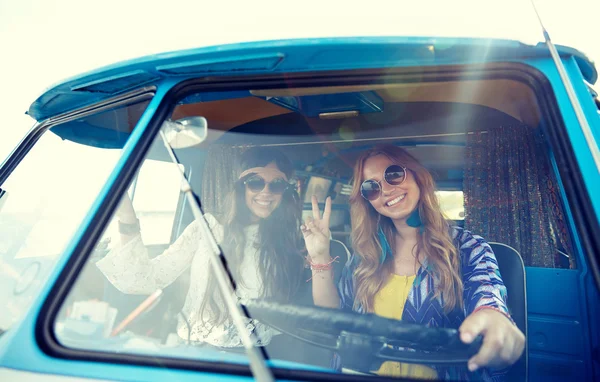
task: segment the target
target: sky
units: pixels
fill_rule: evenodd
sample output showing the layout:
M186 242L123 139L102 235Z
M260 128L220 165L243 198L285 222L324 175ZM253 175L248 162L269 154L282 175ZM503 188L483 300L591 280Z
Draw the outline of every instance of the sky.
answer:
M0 161L4 159L35 122L24 114L29 106L44 90L65 79L114 62L167 51L236 42L301 37L398 35L496 37L516 39L529 43L541 41L542 37L537 19L529 0L489 1L485 0L381 1L358 2L330 0L292 2L282 1L191 1L171 0L167 2L108 0L100 2L65 0L0 0L0 109L3 119L0 129ZM598 40L600 0L536 0L536 6L555 43L573 46L584 52L592 59L600 60L600 44Z

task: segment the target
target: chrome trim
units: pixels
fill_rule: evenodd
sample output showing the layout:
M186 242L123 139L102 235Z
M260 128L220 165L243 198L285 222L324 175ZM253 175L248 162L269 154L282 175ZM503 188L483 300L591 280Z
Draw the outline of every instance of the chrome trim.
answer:
M4 183L8 177L16 167L30 150L40 137L47 129L45 123L36 122L34 125L15 147L11 152L8 157L4 160L0 166L0 186Z
M93 114L115 108L123 105L146 100L153 97L156 89L157 88L154 86L142 88L107 99L91 105L86 106L82 108L60 114L56 116L47 118L44 122L48 122L52 126L61 123L67 122L77 118L85 117Z
M34 125L20 142L16 146L0 166L0 184L3 184L8 177L41 136L44 133L51 127L77 119L119 107L129 105L134 103L148 100L154 97L156 88L155 86L140 88L129 92L71 111L60 114L35 123Z
M547 36L546 44L549 49L567 93L576 115L587 144L590 150L598 172L600 175L600 150L589 125L571 82L560 59L557 51L550 39L549 35L545 32Z
M580 103L577 97L571 81L561 60L559 54L551 40L550 36L544 25L533 0L531 2L540 25L544 36L545 42L549 50L567 94L573 108L587 144L589 148L599 174L600 174L600 149L593 135Z

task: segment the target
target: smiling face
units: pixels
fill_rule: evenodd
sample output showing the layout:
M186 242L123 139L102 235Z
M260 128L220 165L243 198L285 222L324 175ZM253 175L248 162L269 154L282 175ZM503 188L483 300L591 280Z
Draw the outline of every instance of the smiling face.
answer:
M380 183L382 190L378 198L370 202L374 209L381 215L388 217L394 221L404 223L417 206L420 199L420 190L411 171L406 171L406 178L400 185L394 186L387 183L383 178L383 174L387 167L398 164L394 162L384 155L377 155L367 159L364 164L362 176L364 180L373 179Z
M253 215L254 220L263 219L269 217L274 210L278 207L282 199L282 194L275 194L271 192L270 187L265 186L262 190L256 192L251 190L246 185L245 190L245 198L246 204ZM277 178L269 175L262 175L263 179L268 183L272 182ZM275 163L270 163L264 167L279 170Z

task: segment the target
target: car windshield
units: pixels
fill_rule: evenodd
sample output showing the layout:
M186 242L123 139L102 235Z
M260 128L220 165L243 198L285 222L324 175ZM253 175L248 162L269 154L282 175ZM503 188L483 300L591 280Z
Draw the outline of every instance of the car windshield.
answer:
M427 378L456 371L459 379L466 369L438 361L466 355L470 350L454 341L462 310L456 310L456 321L444 323L444 342L440 333L417 336L421 329L409 328L414 336L404 337L387 319L406 319L413 323L435 322L434 299L416 277L428 277L425 263L405 271L386 272L378 293L349 289L357 268L376 257L374 264L389 264L382 246L369 247L371 241L392 229L389 222L399 220L425 231L423 220L434 219L425 212L413 214L421 194L428 194L427 208L437 211L439 225L435 233L465 250L482 237L500 254L506 246L520 253L527 267L554 272L578 269L554 172L537 95L528 85L511 77L469 80L439 78L420 82L385 79L329 86L278 88L192 94L177 101L168 122L184 124L196 117L204 117L209 125L203 142L189 147L174 146L179 164L173 164L158 134L125 195L119 195L120 205L71 290L55 322L54 331L61 345L74 349L246 364L242 339L229 314L211 267L212 238L220 245L239 300L247 306L246 328L276 366L300 369ZM328 309L316 301L314 287L328 276L340 295ZM181 189L180 170L184 171L206 216L197 220ZM318 257L310 240L311 221L328 222L323 230L328 256ZM507 306L503 286L495 297L499 310L512 311L517 325L525 325L517 307ZM353 299L366 293L372 315L365 316ZM397 374L411 354L421 357L411 372ZM406 296L400 305L386 299L387 288ZM490 283L496 285L502 272L490 264ZM399 217L409 203L413 208L410 216ZM465 292L466 309L471 309L469 293ZM377 163L376 170L368 170L366 163Z
M131 120L135 122L133 110L137 112L147 104L140 104L133 107L113 110L53 127L42 135L17 167L2 185L2 195L0 201L0 298L5 307L0 313L0 328L6 330L22 319L39 293L67 246L115 165L121 154L120 148L129 134L110 129L103 146L99 147L78 143L73 131L88 129L103 134L106 126L101 121L117 122L119 117L131 115Z

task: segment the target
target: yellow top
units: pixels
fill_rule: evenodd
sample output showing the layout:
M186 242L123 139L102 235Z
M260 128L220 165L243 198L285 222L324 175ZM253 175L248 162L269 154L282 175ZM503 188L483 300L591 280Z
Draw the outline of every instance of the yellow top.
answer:
M401 320L406 300L411 289L416 275L408 276L403 276L392 274L389 280L375 296L374 301L374 313L380 316L392 319ZM402 363L390 361L385 361L375 373L379 375L397 377L408 377L428 379L437 379L437 374L435 370L423 365Z

